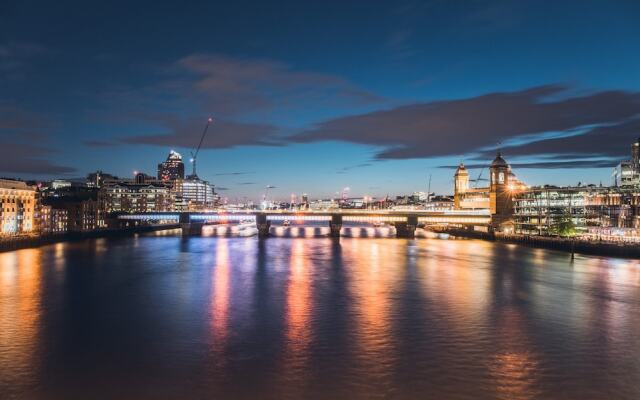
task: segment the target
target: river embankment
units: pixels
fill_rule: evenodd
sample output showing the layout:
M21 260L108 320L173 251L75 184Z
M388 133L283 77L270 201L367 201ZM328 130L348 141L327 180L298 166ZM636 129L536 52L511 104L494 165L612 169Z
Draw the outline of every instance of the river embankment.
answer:
M129 236L138 233L157 231L180 228L179 224L171 224L169 225L143 226L132 227L121 229L108 229L85 232L69 232L57 234L25 236L19 236L0 239L0 252L12 251L21 249L37 247L50 244L88 239Z
M577 253L591 255L614 257L635 258L640 258L640 245L628 243L611 242L600 240L585 240L577 238L570 238L539 236L496 233L484 232L461 229L446 229L438 231L448 233L453 236L516 244L531 247L563 251L571 253Z

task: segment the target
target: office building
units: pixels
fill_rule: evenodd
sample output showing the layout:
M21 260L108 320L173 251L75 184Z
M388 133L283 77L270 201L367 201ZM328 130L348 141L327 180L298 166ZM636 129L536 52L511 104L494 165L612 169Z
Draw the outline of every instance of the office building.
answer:
M514 209L513 217L516 233L539 235L548 235L559 234L559 226L570 226L573 234L586 235L595 234L604 230L611 232L613 228L619 235L637 235L640 224L640 189L630 187L606 187L590 185L588 186L562 187L549 186L535 187L518 193L513 197Z
M640 138L636 142L631 145L631 159L620 162L613 170L612 177L613 185L619 187L640 186Z
M216 204L216 198L213 187L208 182L196 177L190 177L186 179L179 179L175 180L172 189L175 200L175 209L181 211L201 211L214 208Z

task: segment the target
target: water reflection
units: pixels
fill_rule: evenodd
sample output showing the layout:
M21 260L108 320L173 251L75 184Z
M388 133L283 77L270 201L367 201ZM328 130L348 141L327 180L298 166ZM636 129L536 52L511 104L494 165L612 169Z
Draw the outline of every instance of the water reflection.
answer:
M364 371L362 376L357 377L367 379L359 383L375 387L378 393L388 393L392 386L391 375L394 359L393 343L391 335L392 321L390 314L392 307L392 293L396 289L395 282L402 269L389 266L404 266L404 254L388 247L394 245L389 242L382 240L350 240L343 244L344 257L350 261L351 289L356 313L354 317L355 343L356 347L355 356L359 367Z
M228 334L229 313L230 291L230 276L231 270L228 239L219 239L215 248L216 254L215 265L212 275L212 317L214 344L217 353L222 353L225 345ZM221 355L218 359L223 362L224 358Z
M0 253L0 393L4 390L4 395L8 396L25 391L29 392L36 383L37 377L39 335L41 312L41 278L40 251L35 249L27 249L14 252Z
M354 398L565 399L640 398L640 343L637 333L640 314L640 264L636 261L577 256L572 262L568 254L479 241L435 240L293 238L182 238L175 236L141 235L136 239L75 242L0 254L0 398L91 398L96 397L143 398Z
M310 360L308 352L312 337L311 315L313 311L313 303L311 287L312 275L310 258L306 251L304 240L296 239L291 244L288 278L286 282L286 295L284 314L285 321L283 358L280 364L281 382L278 386L284 389L284 395L289 398L302 398L304 394L304 384Z

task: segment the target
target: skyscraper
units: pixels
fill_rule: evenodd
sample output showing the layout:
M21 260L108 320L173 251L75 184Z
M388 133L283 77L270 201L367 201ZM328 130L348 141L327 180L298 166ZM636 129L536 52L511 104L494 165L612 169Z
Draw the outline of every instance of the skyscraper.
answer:
M632 166L636 172L636 173L640 173L640 137L636 142L632 144Z
M631 159L620 162L613 171L612 177L614 186L640 186L640 139L639 139L631 145Z
M160 163L158 166L158 179L164 181L172 181L178 179L183 179L185 175L184 170L184 164L182 161L182 156L178 153L173 150L171 150L165 162Z

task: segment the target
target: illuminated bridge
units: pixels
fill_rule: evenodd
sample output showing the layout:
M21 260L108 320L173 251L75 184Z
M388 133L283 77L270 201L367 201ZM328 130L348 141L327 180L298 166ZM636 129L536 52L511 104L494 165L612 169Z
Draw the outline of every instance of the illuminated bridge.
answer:
M397 237L414 237L416 226L421 225L448 225L465 226L471 228L475 226L488 226L491 221L491 217L487 210L472 211L460 210L440 212L426 211L362 210L299 211L268 211L222 211L200 212L166 212L123 214L115 214L112 219L120 225L134 223L179 223L184 235L200 235L204 224L209 223L222 224L232 222L248 221L255 222L260 237L267 237L272 223L287 220L291 222L327 222L330 228L330 236L339 237L343 223L383 223L395 226Z

